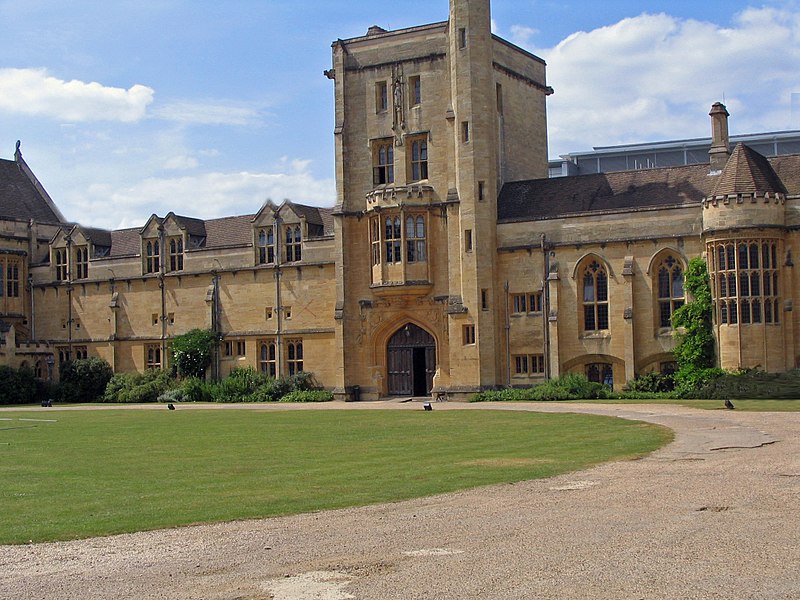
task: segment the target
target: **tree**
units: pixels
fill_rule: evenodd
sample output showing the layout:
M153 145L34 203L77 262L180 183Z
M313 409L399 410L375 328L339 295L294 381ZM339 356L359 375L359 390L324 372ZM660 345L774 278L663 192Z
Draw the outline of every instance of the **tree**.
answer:
M100 399L113 375L113 370L108 362L98 357L92 357L62 363L60 369L59 396L63 402L94 402Z
M171 350L173 363L180 377L195 377L201 379L205 379L205 372L211 363L214 345L218 342L217 336L212 330L192 329L186 333L173 338Z
M701 258L692 258L685 273L685 290L692 299L684 305L676 310L672 317L673 327L680 331L677 335L678 342L673 352L679 367L674 376L680 390L686 393L718 375L720 371L713 368L715 364L715 345L712 321L712 312L713 308L708 271L705 261Z

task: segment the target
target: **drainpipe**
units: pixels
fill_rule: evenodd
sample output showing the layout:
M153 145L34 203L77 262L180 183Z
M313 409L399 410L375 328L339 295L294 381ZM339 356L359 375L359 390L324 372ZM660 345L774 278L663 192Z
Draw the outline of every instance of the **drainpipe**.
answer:
M166 347L167 329L166 301L165 278L165 235L163 223L158 226L159 238L159 284L161 304L161 312L160 316L161 326L161 370L165 368L167 360L167 351Z
M30 297L31 318L30 321L30 341L36 341L35 332L35 303L34 294L33 279L32 274L28 273L28 286Z
M277 328L276 333L276 377L280 377L283 373L283 347L282 343L283 323L283 312L281 288L281 280L282 274L281 270L282 254L283 249L281 245L282 236L281 227L282 220L276 213L275 220L275 249L276 255L275 259L276 303Z
M506 384L509 388L511 385L511 369L510 346L510 328L509 305L510 298L509 295L509 283L506 279L504 283L505 312L505 343L506 365Z
M67 250L66 254L67 278L68 313L67 325L68 327L68 356L69 360L73 360L72 351L73 324L72 309L72 299L73 295L72 280L72 271L71 267L73 262L71 249L72 243L71 234L67 234L66 238Z
M215 269L212 273L212 287L213 285L212 296L211 328L217 340L220 338L219 311L219 282L220 278L218 273ZM212 367L212 379L219 382L221 369L220 362L219 342L217 341L212 347L213 358Z
M546 236L543 232L541 236L541 245L543 257L543 278L542 282L543 298L543 308L542 312L543 324L543 349L545 372L545 379L549 380L551 377L550 352L550 342L549 319L550 306L549 285L548 277L550 268L549 253L546 241Z

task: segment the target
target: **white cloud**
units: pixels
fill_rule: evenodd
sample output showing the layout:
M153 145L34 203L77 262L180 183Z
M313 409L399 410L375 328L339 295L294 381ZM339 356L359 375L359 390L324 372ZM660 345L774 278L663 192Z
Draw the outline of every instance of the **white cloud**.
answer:
M199 161L195 158L190 156L183 155L179 156L174 156L166 160L163 167L168 170L182 170L193 169L199 166Z
M261 122L262 118L261 112L258 108L241 102L227 101L177 101L153 109L153 115L158 118L184 124L217 125L227 125L240 126L255 125Z
M549 138L552 156L570 151L588 150L592 146L711 135L707 112L713 102L725 100L731 114L731 133L746 133L790 128L799 124L791 122L791 93L798 91L797 74L800 70L800 12L767 8L750 8L735 16L732 26L727 28L712 23L681 19L664 14L645 14L588 32L576 32L553 48L534 50L548 62L548 82L556 91L548 101Z
M73 213L91 217L92 222L85 224L112 229L116 228L142 226L149 215L154 213L163 215L171 211L182 215L206 219L241 214L255 213L269 197L279 202L287 198L299 203L320 206L333 206L336 197L334 180L330 179L316 180L309 171L309 161L293 161L285 160L272 172L213 172L175 178L148 178L128 187L120 187L97 183L89 185L84 193L74 194L67 202L69 211L66 217L71 218ZM108 211L109 206L115 207L113 212Z
M79 80L65 81L49 75L46 69L32 69L0 68L0 111L24 115L49 118L72 122L101 121L112 121L133 122L144 118L147 106L153 101L154 92L151 88L137 84L127 89L105 86L96 82L87 83Z
M539 33L538 29L533 28L521 25L512 25L510 29L511 34L510 37L510 41L519 46L528 46L532 37Z

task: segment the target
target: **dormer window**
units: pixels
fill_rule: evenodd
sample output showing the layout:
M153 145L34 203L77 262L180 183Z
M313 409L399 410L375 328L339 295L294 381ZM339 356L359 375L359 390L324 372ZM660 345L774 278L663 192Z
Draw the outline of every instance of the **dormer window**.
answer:
M180 236L175 238L170 238L167 243L168 245L168 259L169 271L180 271L184 269L183 240Z
M56 275L56 280L61 281L67 281L67 253L66 249L56 249L54 252L54 259Z
M270 226L265 228L260 229L258 233L258 239L257 243L258 249L258 264L273 264L275 261L275 241L274 228Z
M88 247L84 246L80 246L75 249L75 275L77 279L84 279L88 277Z
M287 226L285 231L286 235L286 261L291 262L300 261L302 257L302 251L301 247L302 238L300 224L296 225L291 225Z
M158 240L147 240L145 247L145 261L146 273L157 273L160 269L160 248Z

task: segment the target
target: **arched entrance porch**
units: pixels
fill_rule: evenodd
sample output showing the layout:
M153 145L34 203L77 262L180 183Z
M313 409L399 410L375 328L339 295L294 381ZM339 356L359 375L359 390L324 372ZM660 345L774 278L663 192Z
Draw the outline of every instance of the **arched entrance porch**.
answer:
M387 359L388 391L389 395L400 395L423 396L429 395L432 388L432 381L436 366L436 344L432 335L413 323L408 323L395 332L387 342Z

